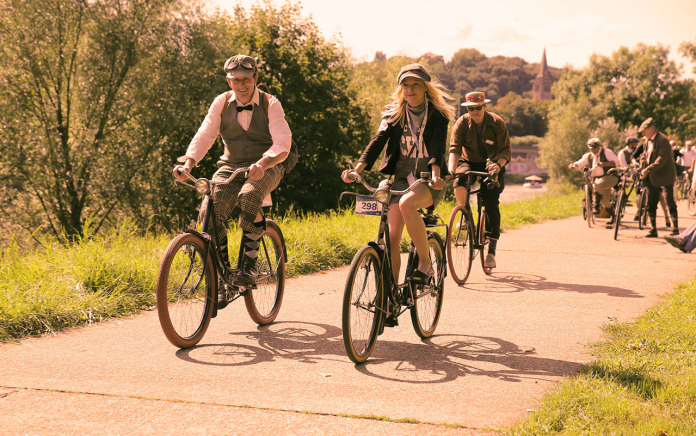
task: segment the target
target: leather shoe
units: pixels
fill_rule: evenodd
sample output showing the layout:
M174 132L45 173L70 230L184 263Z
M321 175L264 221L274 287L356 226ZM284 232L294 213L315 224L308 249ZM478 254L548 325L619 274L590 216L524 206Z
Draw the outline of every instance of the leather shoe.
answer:
M416 268L412 275L411 280L412 284L417 284L426 285L431 277L433 277L434 273L432 266L429 272L424 272Z
M671 235L679 235L679 231L678 227L674 227L671 232Z
M680 238L677 236L665 236L664 239L674 247L682 251L682 252L686 252L685 249L685 241Z
M604 218L609 218L612 216L608 211L607 209L603 208L602 207L600 211L596 216L596 217L601 219Z
M656 238L658 237L657 230L658 229L653 229L645 236L648 238Z
M490 253L488 253L484 261L484 267L487 268L496 268L496 262L495 255Z

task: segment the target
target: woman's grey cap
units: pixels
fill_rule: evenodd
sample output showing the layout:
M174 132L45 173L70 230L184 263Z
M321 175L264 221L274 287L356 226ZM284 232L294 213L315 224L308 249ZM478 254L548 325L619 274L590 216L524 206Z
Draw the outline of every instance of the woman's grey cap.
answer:
M226 61L224 65L224 70L227 74L227 77L231 79L237 77L248 77L252 76L257 70L257 64L254 58L246 55L239 54L234 56L233 56ZM245 68L241 65L242 63L249 63L254 68L250 69ZM231 64L235 62L241 64L233 68L231 68Z
M408 77L413 77L421 80L425 82L430 82L431 78L430 73L420 64L416 63L414 64L410 64L402 67L397 78L397 84L401 84L404 79Z
M650 127L654 127L655 125L653 121L653 120L652 116L651 118L647 118L641 125L638 130L639 132L640 133L641 133L646 129Z

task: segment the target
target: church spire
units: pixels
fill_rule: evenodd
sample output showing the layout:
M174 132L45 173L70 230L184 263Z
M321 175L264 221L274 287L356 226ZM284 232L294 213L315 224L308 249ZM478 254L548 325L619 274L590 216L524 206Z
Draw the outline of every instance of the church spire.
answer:
M545 48L544 48L541 62L539 72L535 79L533 87L532 96L533 100L549 100L553 99L551 92L552 79L549 72Z
M549 74L546 55L545 48L544 48L538 76L545 77L551 76Z

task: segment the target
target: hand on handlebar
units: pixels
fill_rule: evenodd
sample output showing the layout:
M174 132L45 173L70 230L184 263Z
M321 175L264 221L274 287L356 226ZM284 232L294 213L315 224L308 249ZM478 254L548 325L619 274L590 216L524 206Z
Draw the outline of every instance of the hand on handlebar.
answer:
M176 165L173 170L173 174L176 179L181 182L185 182L187 179L187 177L181 173L190 173L190 169L185 166L187 165Z
M439 190L443 189L446 183L446 182L443 178L436 176L432 176L432 181L428 184L434 189Z
M342 180L346 183L351 183L356 179L353 177L358 175L358 173L353 169L347 169L342 172L341 176Z
M249 170L246 175L246 178L251 178L255 180L260 180L263 176L265 172L262 166L257 163L253 163L255 164L250 165Z
M494 174L500 172L501 168L499 164L497 162L489 161L486 164L486 171L490 173L490 174Z

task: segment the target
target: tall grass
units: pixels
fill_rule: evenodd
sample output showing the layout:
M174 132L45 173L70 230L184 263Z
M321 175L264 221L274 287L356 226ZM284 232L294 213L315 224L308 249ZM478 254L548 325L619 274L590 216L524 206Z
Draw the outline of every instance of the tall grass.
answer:
M155 305L156 278L160 259L172 235L143 235L126 221L105 235L79 241L67 248L57 244L49 244L26 254L14 243L0 253L0 342L46 333L139 312ZM348 264L359 248L377 236L379 217L355 215L350 209L322 214L292 215L277 219L285 237L288 254L287 276L297 276ZM549 219L562 218L579 212L580 193L556 196L549 195L522 202L501 205L503 219L502 228L508 229ZM443 202L436 211L446 223L453 203ZM229 241L239 241L241 236L240 228L232 227ZM402 252L408 248L408 235L405 231L401 245ZM229 251L234 259L237 252L233 242ZM438 230L445 236L443 226Z

